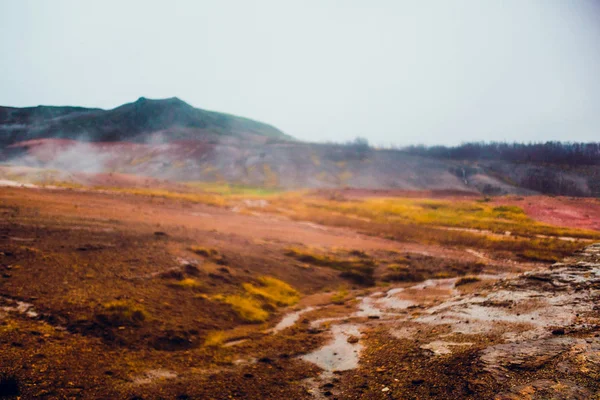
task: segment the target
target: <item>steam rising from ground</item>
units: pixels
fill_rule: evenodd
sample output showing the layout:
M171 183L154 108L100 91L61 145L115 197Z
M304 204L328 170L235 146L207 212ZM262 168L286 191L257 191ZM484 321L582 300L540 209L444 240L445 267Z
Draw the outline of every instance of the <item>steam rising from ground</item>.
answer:
M107 164L111 157L109 153L100 150L92 144L85 142L75 142L60 148L52 148L30 153L9 160L11 164L40 168L44 168L61 170L73 172L96 173L106 172L107 168Z

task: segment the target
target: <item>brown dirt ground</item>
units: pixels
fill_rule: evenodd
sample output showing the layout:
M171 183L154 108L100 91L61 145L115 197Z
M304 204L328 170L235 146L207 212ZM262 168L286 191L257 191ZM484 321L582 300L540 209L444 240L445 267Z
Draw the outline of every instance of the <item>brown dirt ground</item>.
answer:
M283 254L291 246L314 247L325 253L359 249L368 253L378 262L391 263L398 254L414 256L424 280L448 269L448 260L456 260L454 275L485 272L516 272L533 266L508 264L487 265L488 261L463 250L398 242L359 234L351 230L301 223L270 215L244 215L225 209L159 198L89 191L0 188L0 348L0 394L6 377L16 377L22 398L135 398L139 399L310 398L303 380L317 375L320 368L297 358L327 342L328 334L310 328L310 319L302 317L296 325L276 335L267 333L285 311L273 309L271 318L264 324L247 324L225 303L206 299L214 295L238 293L243 282L255 282L259 276L270 275L289 283L304 295L297 309L307 305L324 307L312 312L310 318L348 315L356 306L353 297L392 286L381 281L376 288L358 288L333 269L302 263ZM383 398L381 384L402 387L402 398L488 398L498 384L481 379L471 368L479 344L448 359L424 357L418 342L397 340L374 320L364 340L367 347L360 369L335 375L331 384L341 389L337 398ZM103 317L103 304L117 300L143 307L147 315L143 322L116 324ZM211 331L227 331L229 340L250 339L232 347L207 347L202 344ZM37 316L3 310L16 300L30 303ZM193 245L216 249L221 256L218 260L200 256L187 249ZM330 297L341 287L349 288L349 300L342 305L330 306ZM200 287L185 289L174 284L183 277L198 279ZM413 297L436 303L434 297L419 293ZM419 332L417 340L427 340L429 332ZM460 290L481 290L476 284ZM425 387L421 375L428 375Z

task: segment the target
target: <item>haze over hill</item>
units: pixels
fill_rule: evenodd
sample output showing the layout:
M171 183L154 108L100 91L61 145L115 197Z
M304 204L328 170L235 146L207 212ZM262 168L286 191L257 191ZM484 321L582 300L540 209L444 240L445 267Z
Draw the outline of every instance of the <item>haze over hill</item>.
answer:
M245 118L195 108L177 98L155 100L141 99L110 110L69 107L0 108L0 137L2 161L16 165L81 173L122 173L185 182L221 182L281 189L354 187L368 189L433 190L458 190L493 195L510 193L519 194L543 193L582 196L600 196L600 166L597 146L587 145L585 155L566 148L567 161L553 162L537 147L524 147L522 158L515 158L514 152L498 153L498 148L477 147L470 153L460 149L434 148L377 149L370 147L364 138L346 144L300 143L271 125ZM61 176L60 181L65 179L86 184L89 178Z

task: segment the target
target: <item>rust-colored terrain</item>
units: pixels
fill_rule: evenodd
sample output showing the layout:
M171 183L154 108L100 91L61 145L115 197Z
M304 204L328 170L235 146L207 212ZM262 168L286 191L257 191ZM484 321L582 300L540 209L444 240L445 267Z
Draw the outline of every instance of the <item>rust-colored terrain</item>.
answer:
M539 208L549 204L585 212L591 222L583 225L576 219L561 219L558 225L596 229L600 214L594 200L527 198L500 198L477 206L472 194L450 193L318 193L296 196L228 198L212 206L188 196L150 195L117 190L0 187L0 395L27 398L121 398L135 399L312 398L585 399L599 394L600 350L597 304L600 249L595 245L596 231L558 230L557 226L528 224L527 230L514 222L510 236L489 229L433 227L415 215L416 226L384 221L374 214L374 207L389 207L388 203L359 203L350 215L347 207L366 198L388 196L392 203L438 210L445 205L464 204L476 212L517 213L514 221L528 218L505 206L537 204L530 216L549 222ZM542 259L585 249L555 266ZM304 213L306 207L333 207L326 214ZM409 229L420 232L437 232L429 239L408 235ZM559 239L536 239L537 231L563 237ZM526 237L538 247L521 248ZM453 223L440 213L441 225Z

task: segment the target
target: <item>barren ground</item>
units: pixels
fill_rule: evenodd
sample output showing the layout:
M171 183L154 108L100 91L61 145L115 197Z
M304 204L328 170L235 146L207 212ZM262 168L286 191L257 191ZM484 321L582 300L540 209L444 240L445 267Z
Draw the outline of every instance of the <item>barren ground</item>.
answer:
M226 398L451 399L586 399L600 396L600 328L597 307L600 285L600 249L586 241L587 249L555 265L517 261L467 248L389 240L349 229L293 220L267 212L248 213L166 198L95 191L1 187L0 196L0 395L19 395L24 398L222 399ZM291 307L271 306L266 322L250 323L220 298L241 293L244 284L258 284L262 276L276 277L301 292L300 301ZM595 201L529 197L494 199L494 203L520 205L532 218L558 225L599 229L600 209ZM337 270L288 256L289 248L309 248L327 256L364 258L375 264L374 285L351 281ZM106 310L115 301L143 311L144 319L116 319ZM400 259L413 266L403 280L385 281L384 272ZM429 195L433 197L453 198L464 194ZM214 253L193 252L193 248L211 249ZM209 343L216 332L222 337L217 343ZM182 285L188 279L198 285Z

